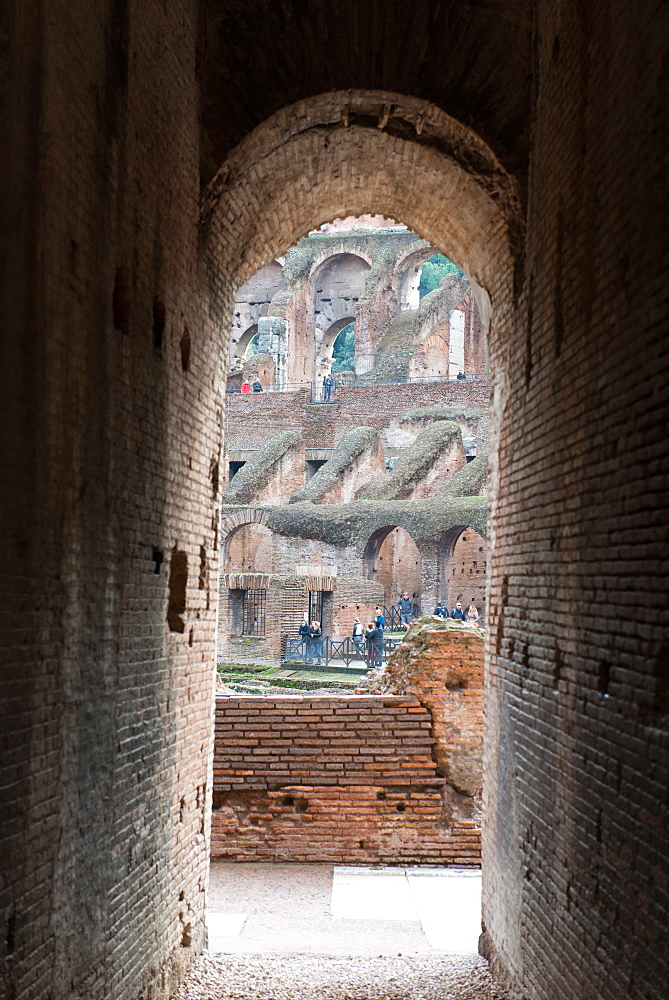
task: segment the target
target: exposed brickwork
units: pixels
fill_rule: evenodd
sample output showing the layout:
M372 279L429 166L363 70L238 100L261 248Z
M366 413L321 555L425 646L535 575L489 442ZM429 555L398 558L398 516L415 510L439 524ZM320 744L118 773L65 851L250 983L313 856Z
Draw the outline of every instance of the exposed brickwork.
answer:
M433 756L431 713L415 699L386 696L347 698L216 698L212 857L245 860L324 861L338 863L444 863L471 867L478 864L480 845L479 812L474 799L459 794L438 777Z
M380 430L409 409L433 405L488 410L491 387L487 379L461 382L391 385L374 387L344 386L337 390L336 402L331 404L307 404L303 393L267 393L247 401L244 396L237 394L227 395L227 449L262 447L271 431L277 429L277 421L285 422L284 426L299 430L307 448L333 448L345 431L361 426L373 426Z
M211 689L226 331L231 327L234 289L324 219L369 210L401 219L467 269L490 334L492 397L491 635L487 671L484 894L485 946L496 970L533 1000L664 1000L669 979L666 790L667 783L666 364L666 154L667 22L657 4L552 0L512 4L269 3L100 1L91 12L61 1L37 5L3 4L2 199L2 324L7 382L2 394L4 571L3 774L2 989L17 1000L154 1000L172 993L176 972L203 943ZM170 565L189 569L186 578L182 633L167 628Z
M380 682L382 689L403 694L411 693L430 710L433 719L434 755L440 773L459 792L480 798L482 785L483 705L483 634L478 627L460 622L429 617L420 619L414 623L400 646L391 657Z

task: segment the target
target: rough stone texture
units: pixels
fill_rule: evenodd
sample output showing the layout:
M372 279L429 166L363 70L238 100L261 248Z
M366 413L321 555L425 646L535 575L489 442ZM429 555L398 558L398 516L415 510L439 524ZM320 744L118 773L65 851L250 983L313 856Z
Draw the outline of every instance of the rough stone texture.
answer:
M224 492L222 498L223 504L247 504L253 501L260 503L279 503L284 492L289 494L302 482L304 462L302 442L299 434L293 430L284 430L272 436L245 464L237 473ZM248 405L253 405L253 396Z
M403 642L390 658L379 684L381 689L415 697L430 710L433 722L434 755L439 771L456 791L480 799L482 787L483 693L483 632L476 626L457 621L440 619L430 616L413 623Z
M373 475L384 469L383 456L375 428L362 426L349 431L342 436L327 463L318 470L312 478L291 497L289 502L309 501L319 503L334 503L351 501L360 490L361 484L366 484Z
M434 758L431 712L414 698L383 697L329 698L295 697L217 698L214 753L214 789L212 819L212 857L217 859L318 861L338 863L404 863L478 866L480 855L480 806L477 798L455 791L439 774Z
M424 429L409 448L397 461L391 472L376 479L359 493L359 498L365 500L422 499L439 490L439 486L446 484L465 462L465 458L460 427L453 421L437 421Z

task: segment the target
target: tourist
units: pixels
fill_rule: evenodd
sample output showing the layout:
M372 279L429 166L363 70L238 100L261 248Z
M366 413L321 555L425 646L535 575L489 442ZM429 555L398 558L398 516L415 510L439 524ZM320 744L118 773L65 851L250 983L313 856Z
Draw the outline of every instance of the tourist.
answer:
M375 615L375 625L383 629L385 625L385 617L382 610L380 606L377 605Z
M322 633L319 620L312 620L307 639L307 662L312 663L315 657L319 665L322 663L323 649L323 642Z
M433 614L437 617L444 619L448 618L448 610L443 601L440 601L434 610Z
M363 631L363 627L358 616L354 620L352 631L352 640L357 652L362 654Z
M367 661L370 668L381 665L383 660L383 648L384 636L383 629L375 622L368 622L367 629L364 634L367 644Z
M301 639L301 644L302 656L306 658L308 646L308 639L310 628L307 618L305 616L298 630L298 634Z
M407 631L413 616L413 602L409 596L408 592L403 592L398 602L398 606L400 613L401 624Z
M466 622L475 622L479 619L479 615L478 611L472 601L469 606L466 613Z
M465 621L466 616L463 608L461 602L457 601L455 606L452 610L450 614L450 618L454 620L458 620Z
M323 380L323 401L328 403L331 399L331 393L333 385L333 380L330 375L326 375Z
M457 380L466 380L466 374L465 374L461 371L459 371L457 375Z
M251 389L250 385L248 381L244 381L241 386L241 393L250 393Z
M259 393L263 392L263 388L260 381L257 377L252 384L252 389L254 393Z

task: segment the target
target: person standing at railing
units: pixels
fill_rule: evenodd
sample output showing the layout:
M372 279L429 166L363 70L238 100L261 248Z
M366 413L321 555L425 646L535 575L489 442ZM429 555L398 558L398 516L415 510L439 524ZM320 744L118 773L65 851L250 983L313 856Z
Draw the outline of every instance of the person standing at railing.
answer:
M408 629L413 616L413 602L406 591L402 593L397 605L400 612L400 622L405 631Z
M364 634L367 644L367 660L369 668L382 665L383 657L384 631L376 622L369 622L366 630Z
M356 617L352 629L352 641L358 653L362 654L363 650L363 627L358 617Z
M333 380L329 374L324 377L323 382L323 402L331 402L331 395L333 384Z
M381 607L377 606L375 610L376 611L374 624L382 629L384 628L385 624L385 616Z
M241 386L241 393L245 394L250 393L251 389L251 387L248 381L244 381Z
M322 661L323 645L322 631L318 620L312 620L307 639L307 662L312 663L315 657L319 665Z
M298 630L298 634L301 640L301 649L302 655L306 658L308 643L308 638L310 630L310 627L306 617L305 617Z
M263 388L260 381L257 377L252 384L252 389L254 393L259 393L263 392Z

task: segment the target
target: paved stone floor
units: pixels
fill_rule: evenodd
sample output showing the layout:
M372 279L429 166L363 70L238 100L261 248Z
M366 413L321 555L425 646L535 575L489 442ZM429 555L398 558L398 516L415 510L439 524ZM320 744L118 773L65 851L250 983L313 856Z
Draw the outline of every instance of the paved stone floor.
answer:
M336 956L406 956L435 954L476 954L480 929L480 871L439 868L371 868L324 865L212 863L207 917L210 954L312 954Z
M175 1000L508 1000L506 993L492 980L486 963L476 953L480 922L480 872L448 869L334 867L330 865L251 864L212 863L208 920L209 952L196 961Z

